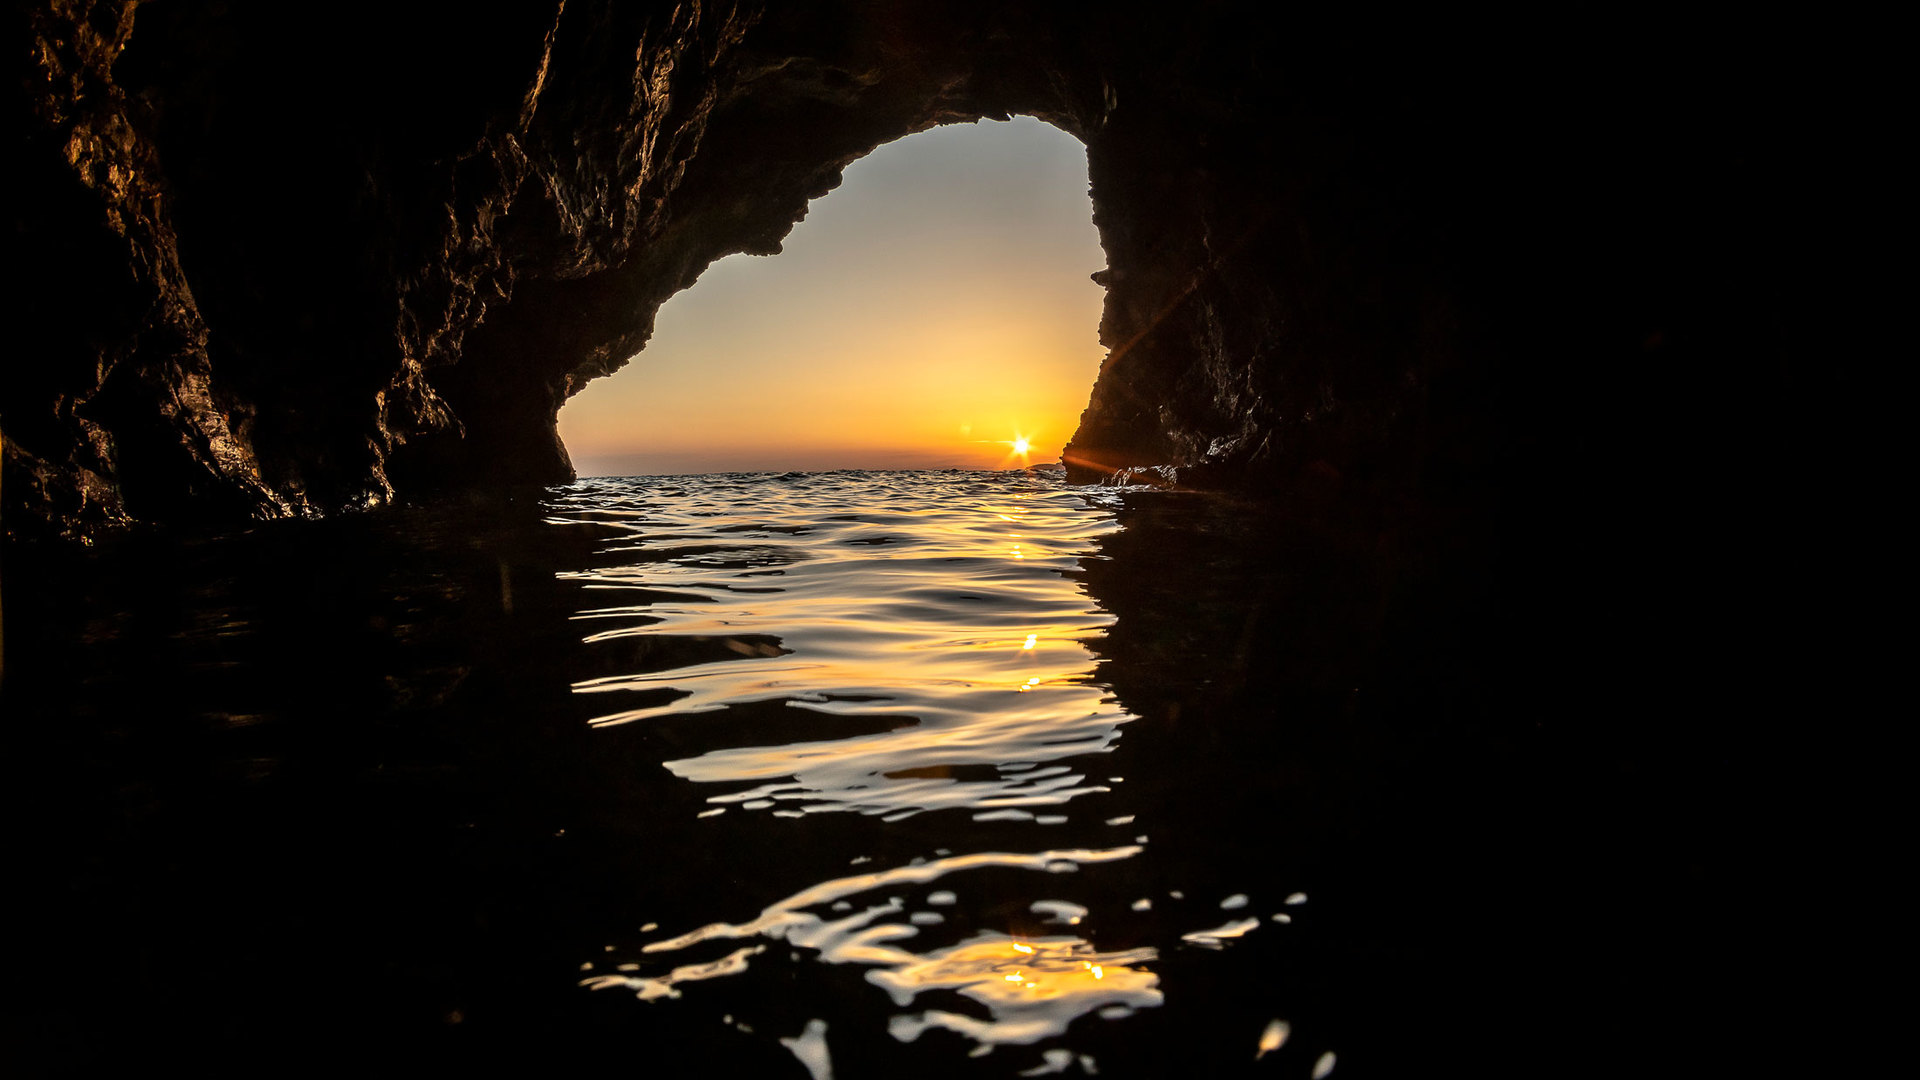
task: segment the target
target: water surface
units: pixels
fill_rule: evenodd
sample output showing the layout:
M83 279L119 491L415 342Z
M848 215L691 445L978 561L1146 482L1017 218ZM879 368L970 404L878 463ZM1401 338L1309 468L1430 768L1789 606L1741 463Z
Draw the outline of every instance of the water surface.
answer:
M1409 1016L1449 1015L1454 928L1428 921L1478 863L1451 849L1475 790L1448 739L1474 685L1436 621L1471 639L1452 594L1423 587L1390 532L1327 526L1220 497L1072 488L1049 474L945 472L597 479L506 502L438 506L229 534L137 536L103 553L61 556L8 577L8 755L24 862L38 868L37 936L16 972L36 1050L87 1069L133 1062L158 1049L231 1072L308 1048L345 1061L710 1069L768 1076L1018 1075L1358 1075L1408 1055Z
M640 937L584 964L583 985L652 1002L697 1000L713 979L770 980L755 967L797 963L847 966L872 988L843 990L812 1051L825 1060L842 1041L914 1043L933 1030L950 1053L979 1058L995 1051L1027 1068L1099 1069L1086 1029L1120 1022L1165 1000L1155 969L1164 948L1222 948L1263 925L1290 922L1283 895L1267 897L1264 915L1225 921L1218 906L1247 907L1246 895L1157 897L1192 923L1170 940L1132 866L1110 877L1109 866L1146 859L1157 814L1127 797L1114 752L1132 715L1096 673L1097 649L1113 620L1079 580L1100 539L1119 529L1113 494L1071 489L1042 474L948 472L587 480L557 494L547 521L596 536L596 565L558 575L581 586L580 636L593 668L618 670L571 683L593 703L590 724L660 748L662 769L693 786L695 828L736 833L733 843L807 847L830 876L786 896L742 894L696 927L649 920ZM922 846L903 861L816 830L812 818L850 812L893 826L917 817ZM1128 945L1102 950L1092 937Z

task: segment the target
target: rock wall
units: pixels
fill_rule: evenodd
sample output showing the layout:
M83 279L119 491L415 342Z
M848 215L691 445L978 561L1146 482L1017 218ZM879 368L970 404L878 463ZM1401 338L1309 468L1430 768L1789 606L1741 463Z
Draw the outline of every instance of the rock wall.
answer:
M1718 364L1747 363L1760 373L1747 396L1771 409L1793 352L1777 316L1793 243L1761 242L1746 222L1787 184L1794 87L1767 75L1763 33L1617 5L1506 17L1385 4L1325 10L1239 3L1097 4L547 0L474 17L463 3L250 5L203 0L46 0L9 9L14 48L11 357L0 391L6 462L0 519L11 533L86 535L121 521L264 518L335 511L437 490L566 480L572 473L553 421L566 397L643 349L658 305L727 253L769 253L844 167L879 144L937 124L1031 113L1087 143L1097 226L1106 252L1105 360L1067 457L1072 475L1247 486L1300 497L1485 505L1546 475L1555 456L1597 464L1588 433L1653 380L1677 397L1709 392Z

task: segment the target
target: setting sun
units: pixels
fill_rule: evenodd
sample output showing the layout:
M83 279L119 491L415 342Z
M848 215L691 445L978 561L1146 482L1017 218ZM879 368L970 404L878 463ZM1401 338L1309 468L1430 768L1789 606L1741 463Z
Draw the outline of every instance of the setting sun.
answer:
M1018 437L1011 443L1014 454L1023 456L1027 455L1031 447L1029 440L1024 437Z

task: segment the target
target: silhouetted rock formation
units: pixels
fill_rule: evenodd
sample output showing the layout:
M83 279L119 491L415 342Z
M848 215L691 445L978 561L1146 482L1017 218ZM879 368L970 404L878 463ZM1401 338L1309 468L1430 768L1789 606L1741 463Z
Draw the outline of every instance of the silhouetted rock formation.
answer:
M1737 356L1757 373L1744 392L1762 415L1782 392L1788 344L1773 316L1795 245L1777 224L1763 241L1749 224L1789 182L1794 93L1755 50L1723 50L1703 29L1621 8L1533 11L1525 26L1423 6L1289 10L1204 0L1174 4L548 2L483 15L456 3L299 5L52 0L14 8L7 38L15 44L11 355L0 401L8 529L81 534L113 521L287 516L378 504L413 491L566 480L572 472L553 420L566 397L642 349L659 304L729 252L769 253L846 166L883 142L938 124L1032 113L1086 142L1109 293L1100 333L1110 352L1067 457L1077 479L1155 465L1181 483L1250 485L1320 498L1359 493L1481 505L1499 486L1548 476L1550 451L1598 460L1579 438L1623 402L1693 395L1716 360Z

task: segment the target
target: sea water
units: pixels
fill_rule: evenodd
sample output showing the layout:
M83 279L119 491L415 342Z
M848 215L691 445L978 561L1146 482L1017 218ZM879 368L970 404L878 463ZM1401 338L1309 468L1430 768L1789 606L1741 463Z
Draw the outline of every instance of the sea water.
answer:
M92 1066L137 1059L156 1046L217 1066L311 1051L368 1060L707 1069L719 1075L1319 1075L1383 1045L1378 979L1404 978L1376 916L1405 875L1380 868L1379 804L1402 750L1366 719L1379 677L1384 596L1377 537L1332 536L1231 497L1076 487L1045 471L603 477L488 504L451 504L234 533L138 537L7 583L9 760L37 763L14 808L46 824L23 858L42 864L41 943L24 964L45 994L46 1050Z
M555 495L548 522L592 531L600 538L597 565L560 576L579 585L581 645L619 673L575 680L570 689L593 702L595 729L638 724L669 750L658 764L698 800L689 828L740 831L746 843L808 848L814 870L799 890L746 896L698 926L663 923L583 966L582 985L651 1003L693 1000L715 979L757 980L756 967L799 963L842 966L858 979L840 993L868 997L861 1019L813 1017L786 1045L818 1072L839 1042L887 1039L910 1044L937 1030L947 1051L977 1058L995 1052L1026 1069L1099 1069L1073 1028L1117 1023L1165 1001L1155 964L1164 950L1223 947L1267 925L1286 922L1305 893L1263 897L1263 910L1240 892L1183 898L1125 885L1143 875L1109 867L1148 857L1156 814L1129 797L1114 752L1132 715L1097 674L1097 648L1113 619L1079 580L1100 539L1118 529L1116 493L1071 488L1042 473L813 474L586 481ZM869 847L811 827L833 813L869 817L921 842ZM1146 932L1139 918L1159 903L1184 910L1188 923ZM756 1030L744 1012L731 1025Z

